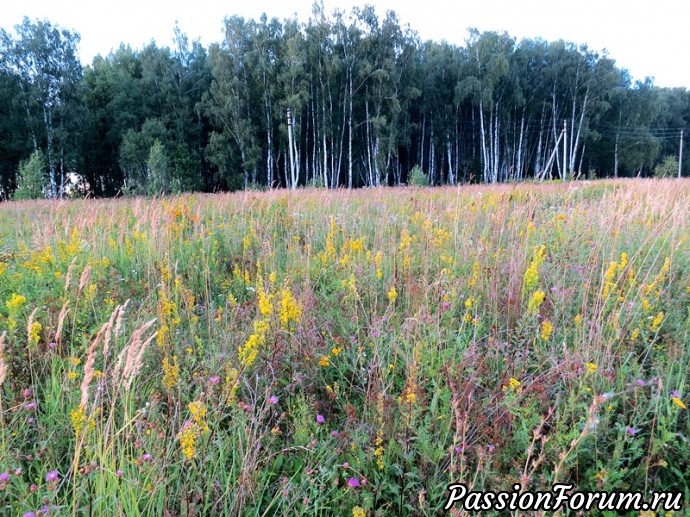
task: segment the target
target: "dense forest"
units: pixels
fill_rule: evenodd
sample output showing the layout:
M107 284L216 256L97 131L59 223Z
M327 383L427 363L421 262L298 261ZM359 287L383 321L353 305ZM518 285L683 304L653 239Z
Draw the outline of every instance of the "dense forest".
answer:
M469 31L464 47L436 41L421 41L413 30L401 24L392 11L381 17L371 6L328 14L316 3L309 21L226 17L223 40L206 48L176 29L171 47L150 44L142 49L122 47L82 68L78 56L79 35L44 20L26 20L12 33L0 29L0 199L10 199L18 188L23 195L63 196L66 179L78 172L95 196L188 191L211 191L270 186L320 185L329 188L404 184L413 172L431 185L557 178L677 174L683 138L690 125L690 90L654 87L652 79L633 82L628 72L616 66L615 59L574 43L526 39L519 41L505 33ZM682 175L690 171L686 158Z

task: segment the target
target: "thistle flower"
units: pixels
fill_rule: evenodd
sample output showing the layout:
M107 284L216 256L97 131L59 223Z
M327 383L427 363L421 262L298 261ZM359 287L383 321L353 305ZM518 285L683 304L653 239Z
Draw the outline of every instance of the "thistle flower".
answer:
M45 478L48 483L53 483L59 480L59 474L57 470L51 470L46 474Z
M360 484L359 480L355 477L350 477L347 482L348 486L351 488L355 488L360 486Z
M316 419L317 424L320 424L318 425L325 423L325 418L323 415L319 414L317 414Z

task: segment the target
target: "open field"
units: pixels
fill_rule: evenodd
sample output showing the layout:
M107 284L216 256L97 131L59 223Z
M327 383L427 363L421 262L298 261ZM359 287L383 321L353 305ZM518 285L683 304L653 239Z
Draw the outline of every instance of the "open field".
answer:
M638 180L426 189L312 190L145 199L0 203L0 443L0 516L49 511L63 515L437 515L443 510L449 482L464 482L476 490L511 490L516 482L532 490L548 490L554 482L571 482L580 490L680 491L690 500L690 263L690 180Z

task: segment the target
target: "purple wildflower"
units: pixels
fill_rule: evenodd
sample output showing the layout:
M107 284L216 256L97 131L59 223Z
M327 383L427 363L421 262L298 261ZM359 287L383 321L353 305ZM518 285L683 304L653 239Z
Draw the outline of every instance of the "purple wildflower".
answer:
M31 411L36 409L37 408L37 404L36 403L32 401L33 402L29 402L24 405L24 409L27 411Z
M23 398L28 399L32 398L33 395L32 390L28 389L24 389L22 392L22 394Z
M116 476L119 478L121 478L123 475L124 474L122 470L117 470L116 472Z
M59 479L59 474L57 470L52 470L47 473L45 477L46 481L50 483L55 482Z
M354 488L361 486L359 481L356 477L352 477L348 479L347 483L349 487Z
M0 473L0 484L4 484L8 482L9 480L9 473L7 472L2 472L4 473Z
M325 423L325 418L323 415L319 414L316 416L316 420L317 424L321 424Z
M277 396L275 395L273 395L269 397L268 401L270 405L275 405L277 404L279 400Z
M35 512L31 511L27 512L26 511L23 515L23 517L36 517L36 516Z
M678 390L673 390L671 394L672 398L681 398L679 394Z
M332 432L331 430L331 436L335 438L338 438L339 436L339 432L337 430L333 430Z
M149 461L152 459L152 455L150 453L146 453L142 455L141 459L144 461Z
M212 385L216 385L220 383L220 377L217 375L212 375L209 379L209 383Z
M625 428L627 434L631 436L635 436L640 430L640 429L628 426L626 429Z

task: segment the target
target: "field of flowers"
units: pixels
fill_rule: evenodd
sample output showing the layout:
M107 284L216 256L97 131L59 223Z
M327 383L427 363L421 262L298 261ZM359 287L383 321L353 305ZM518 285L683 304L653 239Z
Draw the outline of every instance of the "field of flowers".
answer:
M450 482L463 482L476 490L549 489L554 482L573 482L579 490L679 491L690 496L690 273L690 182L686 180L640 180L424 189L385 189L332 192L320 190L256 192L171 198L1 203L0 213L0 515L337 515L341 516L440 515Z

